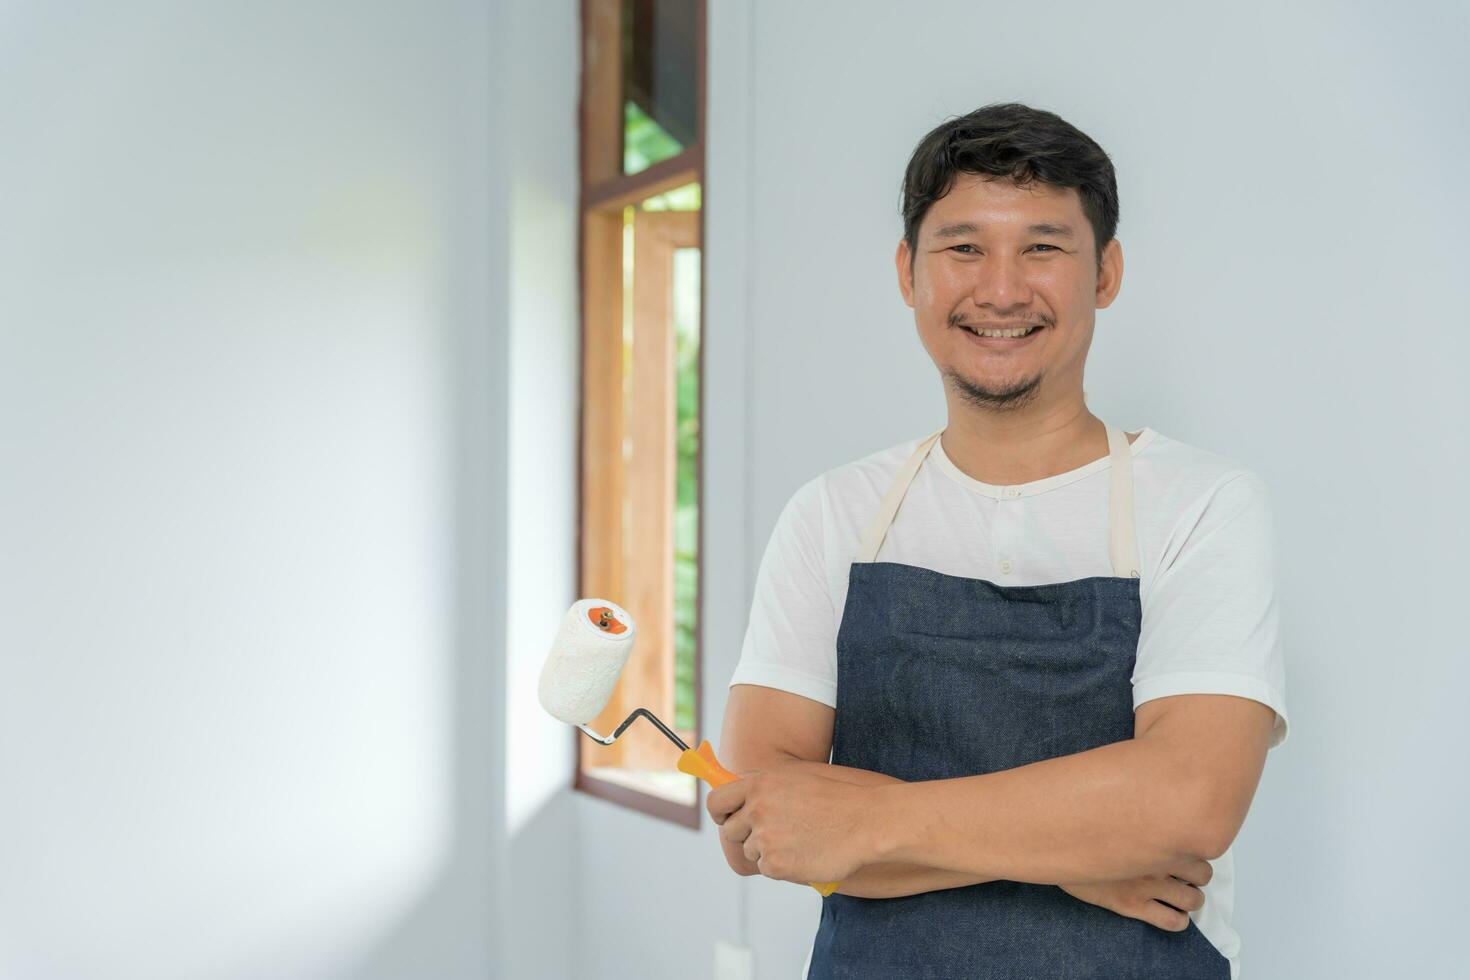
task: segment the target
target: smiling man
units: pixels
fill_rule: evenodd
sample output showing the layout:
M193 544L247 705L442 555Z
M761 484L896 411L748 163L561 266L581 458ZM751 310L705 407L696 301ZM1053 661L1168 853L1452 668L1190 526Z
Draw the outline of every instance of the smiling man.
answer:
M842 882L824 901L806 976L818 978L1150 978L1224 980L1240 976L1230 847L1245 818L1269 751L1287 738L1269 499L1260 477L1233 461L1146 428L1126 434L1091 414L1082 383L1098 310L1111 305L1123 281L1116 181L1110 159L1094 141L1053 113L1003 103L940 124L916 148L903 179L903 233L895 258L899 288L944 386L948 416L942 430L877 452L806 482L783 509L762 560L742 656L732 679L720 754L744 778L708 794L728 862L736 871L798 882Z

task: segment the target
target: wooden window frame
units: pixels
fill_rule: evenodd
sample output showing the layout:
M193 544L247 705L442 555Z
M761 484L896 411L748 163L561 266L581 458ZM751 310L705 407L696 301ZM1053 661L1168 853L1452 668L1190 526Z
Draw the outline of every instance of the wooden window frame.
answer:
M696 73L698 116L695 141L678 154L630 176L622 173L623 123L621 25L622 0L581 0L580 72L578 121L580 174L578 256L579 364L577 530L577 579L579 591L584 584L584 517L587 512L588 440L587 398L589 343L588 309L606 309L615 296L621 305L622 283L588 283L588 249L603 255L615 245L621 255L622 208L695 181L699 184L698 237L700 257L698 358L700 438L696 455L698 532L697 537L693 671L695 736L701 731L704 600L704 464L706 403L705 366L706 251L705 221L707 190L704 168L708 0L689 0L697 4ZM694 804L686 805L587 774L582 768L586 736L573 727L571 736L576 740L574 789L695 830L700 826L703 792L697 780ZM669 767L673 768L676 748L670 744ZM664 722L676 728L671 717ZM614 424L622 431L621 418Z

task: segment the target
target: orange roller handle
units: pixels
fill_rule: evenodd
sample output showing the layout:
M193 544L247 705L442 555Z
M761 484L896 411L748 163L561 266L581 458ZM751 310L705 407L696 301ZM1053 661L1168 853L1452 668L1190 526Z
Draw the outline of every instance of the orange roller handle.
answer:
M703 780L713 788L738 780L739 777L725 769L718 761L709 742L706 740L701 742L697 749L687 749L680 756L677 765L679 770ZM839 881L827 883L809 883L812 887L825 897L835 892L840 885Z

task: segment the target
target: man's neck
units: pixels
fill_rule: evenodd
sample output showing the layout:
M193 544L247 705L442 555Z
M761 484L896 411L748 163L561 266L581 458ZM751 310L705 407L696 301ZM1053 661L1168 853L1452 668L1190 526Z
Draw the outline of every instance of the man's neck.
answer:
M1081 400L1042 411L1014 413L984 411L962 402L957 404L952 395L949 407L949 420L941 440L944 453L963 472L981 482L997 485L1014 485L1032 482L1072 470L1109 454L1105 424L1091 413Z

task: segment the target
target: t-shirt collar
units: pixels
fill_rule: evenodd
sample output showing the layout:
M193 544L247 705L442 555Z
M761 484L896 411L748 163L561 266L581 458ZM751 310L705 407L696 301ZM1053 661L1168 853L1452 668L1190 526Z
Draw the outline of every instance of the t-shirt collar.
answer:
M996 485L977 480L960 470L944 451L941 440L936 440L929 456L934 460L939 470L952 480L971 490L995 499L1015 499L1034 495L1066 485L1108 468L1110 464L1110 457L1106 455L1074 469L1038 480L1015 485ZM1156 432L1145 426L1130 447L1134 457L1151 442Z

